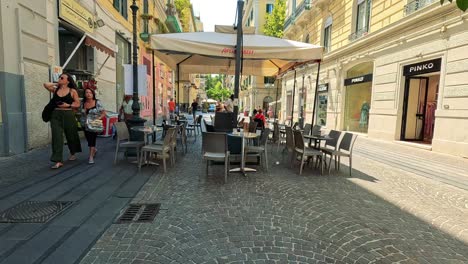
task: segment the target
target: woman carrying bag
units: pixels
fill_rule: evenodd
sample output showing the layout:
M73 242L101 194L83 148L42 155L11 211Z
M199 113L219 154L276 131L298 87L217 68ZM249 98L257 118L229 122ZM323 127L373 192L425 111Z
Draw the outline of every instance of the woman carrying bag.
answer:
M89 151L89 155L88 164L94 164L94 158L97 152L96 145L96 140L98 134L102 133L103 129L102 119L106 114L103 106L100 101L96 99L95 91L87 87L84 92L84 97L82 106L81 111L81 123L84 130L84 133L88 143Z
M75 154L82 151L76 121L75 114L72 108L80 108L80 103L78 95L76 90L77 86L71 75L67 74L62 74L57 83L44 83L43 85L48 91L54 93L50 103L55 105L50 118L52 134L52 155L50 160L56 164L51 167L53 169L57 169L63 166L63 148L64 142L63 133L65 135L70 153L69 161L77 160Z

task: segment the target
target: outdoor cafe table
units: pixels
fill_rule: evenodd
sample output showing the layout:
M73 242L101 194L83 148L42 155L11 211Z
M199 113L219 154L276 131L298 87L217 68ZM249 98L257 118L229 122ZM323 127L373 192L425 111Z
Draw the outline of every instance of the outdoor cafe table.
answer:
M156 133L159 131L163 131L163 127L159 126L134 126L136 127L131 127L131 130L144 133L144 144L147 145L148 145L148 136L150 136L151 135L155 140L156 136L154 133L158 134ZM159 164L154 162L148 161L144 161L146 162L142 165L154 165L159 166ZM137 163L139 162L138 160Z
M321 142L322 141L331 140L332 138L327 135L323 136L317 135L303 135L304 138L309 139L309 147L310 145L311 140L314 140L314 148L316 149L320 148Z
M240 172L244 174L244 176L246 176L246 172L256 172L256 169L245 167L245 139L254 139L260 136L256 133L244 132L232 132L234 133L230 134L231 136L238 137L242 138L241 149L241 166L238 168L231 169L230 172Z

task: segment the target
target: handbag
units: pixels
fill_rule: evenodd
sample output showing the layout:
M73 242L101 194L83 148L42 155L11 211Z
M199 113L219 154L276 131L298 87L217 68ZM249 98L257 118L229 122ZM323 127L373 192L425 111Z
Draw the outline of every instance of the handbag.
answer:
M87 118L86 121L86 130L92 132L98 133L102 133L104 129L103 123L101 119L93 119Z
M53 110L55 109L56 105L53 101L54 100L50 100L49 102L44 108L42 112L42 120L45 122L49 122L51 118Z

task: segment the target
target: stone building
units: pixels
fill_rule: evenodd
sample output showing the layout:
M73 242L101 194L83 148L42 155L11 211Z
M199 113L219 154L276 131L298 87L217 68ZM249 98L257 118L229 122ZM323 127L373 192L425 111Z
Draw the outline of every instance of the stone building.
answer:
M396 1L384 0L378 1L362 0L329 1L289 0L287 4L288 10L285 26L285 38L324 46L325 52L320 69L316 117L317 123L329 129L350 131L374 138L387 140L460 156L468 157L468 138L465 133L468 126L468 51L468 14L461 11L453 4L440 5L440 1ZM314 99L317 64L309 64L296 69L296 91L294 88L294 69L282 75L282 119L290 118L292 112L295 122L300 116L300 105L293 102L292 95L295 91L295 102L305 102L305 121L310 124Z
M14 155L49 143L51 135L49 125L41 120L42 108L47 104L50 95L42 86L43 82L55 81L60 72L68 72L75 76L80 89L95 84L98 98L102 101L108 111L118 111L125 93L123 64L131 64L132 23L131 0L4 0L0 2L0 156ZM140 97L143 107L141 114L144 118L151 119L153 97L162 105L169 92L172 96L172 71L156 59L152 58L150 50L146 49L146 41L150 33L170 32L169 26L174 24L166 14L168 7L166 1L138 0L138 36L139 54L138 63L147 65L147 94ZM153 64L157 74L153 96Z

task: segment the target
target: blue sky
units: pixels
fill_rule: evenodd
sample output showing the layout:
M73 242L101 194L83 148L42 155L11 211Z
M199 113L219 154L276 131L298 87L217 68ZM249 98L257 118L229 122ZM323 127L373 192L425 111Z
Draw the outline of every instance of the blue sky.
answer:
M194 9L194 13L196 16L200 15L200 18L204 25L204 31L209 32L214 31L214 25L233 25L235 21L236 12L237 4L237 0L191 0Z

